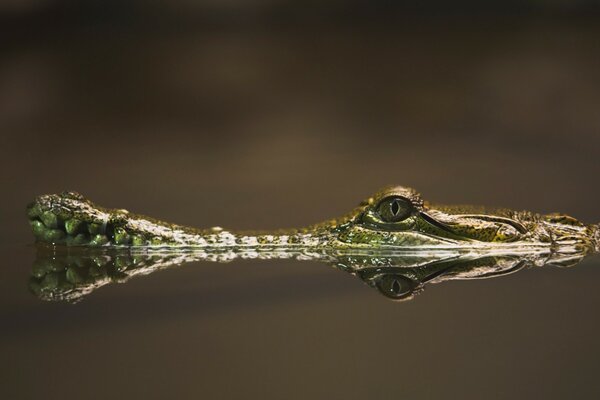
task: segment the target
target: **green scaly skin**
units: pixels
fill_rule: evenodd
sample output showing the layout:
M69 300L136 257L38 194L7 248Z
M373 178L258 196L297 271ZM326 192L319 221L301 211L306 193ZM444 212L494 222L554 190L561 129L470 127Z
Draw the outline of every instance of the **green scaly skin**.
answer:
M159 249L177 251L187 250L256 252L308 250L327 251L377 250L416 251L447 249L470 251L495 251L594 252L600 249L600 230L597 225L586 225L569 216L559 214L541 215L525 211L517 212L503 209L489 210L479 207L459 207L437 206L424 202L419 194L412 189L398 186L384 189L366 200L346 216L299 229L291 229L273 232L231 232L220 228L200 229L171 224L123 210L101 208L76 193L68 192L57 195L42 195L27 207L27 213L36 239L41 242L74 246L127 248L148 250Z

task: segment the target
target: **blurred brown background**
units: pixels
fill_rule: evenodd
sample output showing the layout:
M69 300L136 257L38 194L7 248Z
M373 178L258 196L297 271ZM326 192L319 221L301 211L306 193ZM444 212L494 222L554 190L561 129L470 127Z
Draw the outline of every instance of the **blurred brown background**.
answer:
M192 265L103 289L76 306L41 303L25 290L34 251L23 208L36 194L76 190L100 204L130 210L189 225L248 229L300 226L344 213L379 187L393 183L413 186L434 202L497 205L543 212L562 211L591 222L599 220L600 78L600 7L593 1L456 2L278 1L8 1L0 3L0 134L2 190L0 241L5 255L2 270L0 395L4 398L70 397L223 398L390 398L558 398L600 395L596 374L600 350L597 340L600 264L594 259L566 272L546 268L490 281L449 283L430 289L409 304L390 303L347 274L314 263L270 262Z

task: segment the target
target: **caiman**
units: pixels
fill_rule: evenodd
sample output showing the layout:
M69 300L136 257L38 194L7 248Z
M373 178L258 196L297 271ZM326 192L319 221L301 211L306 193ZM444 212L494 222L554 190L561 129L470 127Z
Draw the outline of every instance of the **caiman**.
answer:
M542 215L526 211L516 211L478 207L433 205L423 200L419 193L409 188L397 186L386 188L365 200L347 215L303 228L268 232L233 232L219 227L199 229L167 223L120 209L109 209L98 206L75 192L40 196L26 208L33 232L38 241L57 245L138 249L145 250L166 249L170 251L200 250L210 252L234 251L245 252L296 251L300 249L311 251L430 251L445 250L499 252L531 251L567 253L571 252L588 253L600 250L600 226L580 222L574 218L560 214Z

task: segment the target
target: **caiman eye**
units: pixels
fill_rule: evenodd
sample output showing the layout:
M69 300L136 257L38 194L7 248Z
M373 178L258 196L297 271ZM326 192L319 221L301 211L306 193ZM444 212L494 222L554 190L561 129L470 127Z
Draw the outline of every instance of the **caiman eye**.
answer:
M407 199L400 197L391 197L382 200L379 204L377 208L378 213L380 218L385 222L392 223L401 221L407 218L411 215L413 211L413 207L411 203Z

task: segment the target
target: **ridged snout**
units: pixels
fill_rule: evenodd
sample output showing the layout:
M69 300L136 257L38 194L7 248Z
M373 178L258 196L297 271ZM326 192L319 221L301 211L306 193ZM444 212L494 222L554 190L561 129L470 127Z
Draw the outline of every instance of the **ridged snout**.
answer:
M95 209L78 195L70 193L64 193L60 195L45 195L37 197L27 208L27 215L35 237L39 241L55 244L85 245L102 245L108 242L107 233L107 214Z

